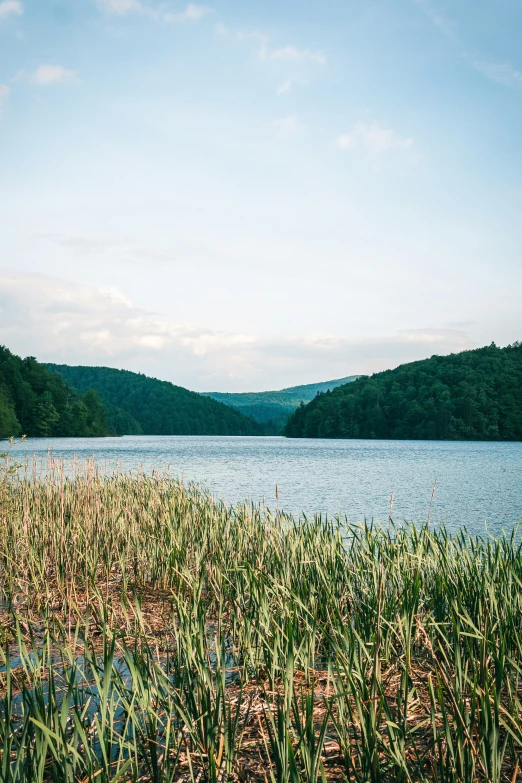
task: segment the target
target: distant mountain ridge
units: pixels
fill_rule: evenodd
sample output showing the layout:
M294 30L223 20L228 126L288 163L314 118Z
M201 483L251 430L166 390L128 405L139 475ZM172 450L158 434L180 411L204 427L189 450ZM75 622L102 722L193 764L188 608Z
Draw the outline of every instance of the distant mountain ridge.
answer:
M204 392L203 395L230 406L261 423L269 426L272 433L280 432L286 423L289 417L301 403L310 401L318 394L356 380L359 376L354 375L339 379L310 384L306 384L272 391L236 393L214 392Z
M78 390L94 389L107 409L107 420L110 427L116 434L184 435L263 435L265 431L262 425L233 408L174 384L129 371L103 367L78 366L47 364L47 368Z
M522 343L516 342L504 348L499 348L493 343L486 347L409 363L356 381L319 395L306 405L300 406L288 421L284 433L288 437L322 438L430 439L445 440L522 440Z

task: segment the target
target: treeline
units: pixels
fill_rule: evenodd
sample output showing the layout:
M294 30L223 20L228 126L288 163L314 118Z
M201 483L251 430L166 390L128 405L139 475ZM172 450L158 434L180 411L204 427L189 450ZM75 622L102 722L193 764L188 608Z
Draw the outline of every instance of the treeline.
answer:
M72 366L48 364L48 368L59 375L73 387L81 390L94 389L108 409L126 413L143 434L159 435L265 435L265 427L238 411L213 399L165 381L161 381L138 373L104 367ZM115 415L111 415L110 422L115 428L119 425ZM117 434L129 434L121 431Z
M470 440L522 440L522 343L518 342L505 348L498 348L494 343L487 347L448 356L433 356L426 360L405 364L395 369L364 377L326 393L318 394L308 405L301 405L289 419L283 434L289 437Z
M32 357L22 359L12 353L6 348L0 346L0 437L4 438L24 434L31 436L74 436L78 437L95 436L103 436L109 433L106 410L98 394L92 390L86 390L81 393L72 389L69 384L54 374Z
M109 435L145 434L170 435L265 435L263 426L232 408L178 386L131 372L104 368L41 364L34 357L20 358L0 345L0 438L14 437L24 434L31 437L101 437Z

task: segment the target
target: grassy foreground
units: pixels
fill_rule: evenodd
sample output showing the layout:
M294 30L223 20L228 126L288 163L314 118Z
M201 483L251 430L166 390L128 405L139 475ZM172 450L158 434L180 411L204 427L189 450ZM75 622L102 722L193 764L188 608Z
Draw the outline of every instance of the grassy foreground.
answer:
M252 781L287 783L326 781L519 781L522 749L522 556L515 536L499 540L471 539L464 532L452 538L442 529L351 527L322 519L300 521L250 505L229 508L199 489L161 476L98 476L91 464L67 480L56 466L44 479L5 477L0 487L0 781L102 782L136 780L158 783Z

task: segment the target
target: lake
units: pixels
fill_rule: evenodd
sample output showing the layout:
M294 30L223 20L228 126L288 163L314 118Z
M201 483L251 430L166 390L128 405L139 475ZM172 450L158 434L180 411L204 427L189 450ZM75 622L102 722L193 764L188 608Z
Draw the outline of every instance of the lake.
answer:
M281 437L128 436L120 438L80 439L68 438L30 439L14 448L12 456L20 462L26 456L44 465L50 452L54 458L71 461L75 456L82 461L92 456L103 470L144 471L159 470L202 483L217 496L230 503L250 499L291 512L343 514L352 522L373 518L385 522L389 517L390 497L394 492L393 517L397 521L412 520L421 523L427 520L434 485L437 480L430 516L434 523L444 522L452 530L465 524L471 532L485 532L485 522L490 532L497 533L503 528L510 529L522 518L522 443L286 439Z

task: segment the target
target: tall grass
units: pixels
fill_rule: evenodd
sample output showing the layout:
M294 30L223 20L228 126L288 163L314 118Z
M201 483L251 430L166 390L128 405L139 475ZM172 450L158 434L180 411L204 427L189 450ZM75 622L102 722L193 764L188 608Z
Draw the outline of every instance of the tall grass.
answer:
M438 781L517 781L522 753L522 551L516 533L498 538L472 538L463 530L453 537L443 528L362 525L346 527L341 520L295 518L250 504L228 507L197 487L161 476L99 475L92 464L68 478L58 464L47 475L5 474L0 491L0 781L111 783L126 780L160 783L247 780L299 783L314 781Z

